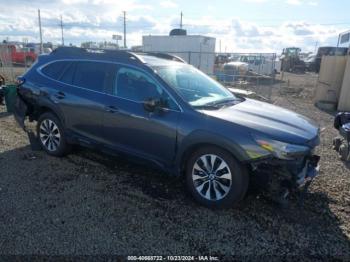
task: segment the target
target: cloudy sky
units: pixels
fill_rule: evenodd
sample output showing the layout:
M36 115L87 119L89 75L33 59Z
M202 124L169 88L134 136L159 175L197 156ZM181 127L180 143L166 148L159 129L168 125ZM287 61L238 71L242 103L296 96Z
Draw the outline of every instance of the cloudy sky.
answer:
M335 0L208 0L99 0L7 0L0 0L0 39L21 40L25 38L30 41L39 42L39 35L37 13L37 8L41 9L43 33L43 40L60 44L61 36L59 24L61 14L63 18L65 43L79 44L83 41L111 41L113 34L122 34L123 27L122 12L127 11L127 46L142 45L142 36L151 34L158 35L167 34L173 28L178 26L180 18L180 11L184 14L183 23L189 34L199 34L217 37L216 49L219 51L221 41L221 51L248 52L281 52L282 48L288 46L299 46L305 51L314 51L316 45L336 45L338 34L343 31L350 29L350 21L348 13L350 9L350 1Z

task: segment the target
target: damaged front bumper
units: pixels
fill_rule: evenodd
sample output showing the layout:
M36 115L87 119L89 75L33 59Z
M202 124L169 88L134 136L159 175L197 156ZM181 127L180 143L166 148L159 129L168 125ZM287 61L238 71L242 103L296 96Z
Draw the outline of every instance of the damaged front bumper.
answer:
M306 193L311 182L319 173L320 167L319 162L321 158L317 155L309 154L311 155L303 156L293 160L282 160L274 158L251 164L253 175L252 177L253 183L271 195L273 200L283 205L287 204L288 200L293 193L301 192L300 199L302 203L305 193Z
M313 180L319 173L320 166L319 165L320 156L316 155L312 155L305 158L305 163L303 169L297 174L296 178L295 185L299 188L303 186L308 182Z

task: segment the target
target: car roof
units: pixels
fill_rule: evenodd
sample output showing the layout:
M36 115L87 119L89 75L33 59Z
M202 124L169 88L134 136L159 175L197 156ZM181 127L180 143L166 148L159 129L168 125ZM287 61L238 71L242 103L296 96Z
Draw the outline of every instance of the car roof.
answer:
M113 62L118 62L136 65L160 66L173 65L182 63L186 62L180 58L176 56L164 53L136 53L123 50L117 50L95 49L84 48L70 47L60 47L51 52L49 56L53 59L85 59L106 61Z
M172 60L161 58L147 54L148 55L140 54L142 55L138 55L144 62L144 63L149 65L152 66L166 66L184 64L181 62Z

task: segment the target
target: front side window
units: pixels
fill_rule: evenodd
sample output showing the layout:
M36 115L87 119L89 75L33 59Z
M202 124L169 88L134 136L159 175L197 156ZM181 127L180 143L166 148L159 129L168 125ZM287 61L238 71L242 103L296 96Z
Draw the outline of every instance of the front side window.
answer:
M221 103L225 101L231 101L236 100L236 97L224 87L220 84L211 78L195 68L191 66L187 65L175 65L169 66L155 67L155 69L158 74L169 86L178 91L182 98L192 106L197 107L213 105L217 103Z
M137 102L143 102L149 99L161 99L164 104L164 106L174 110L178 109L175 103L165 91L152 79L144 73L137 70L125 67L121 67L117 72L115 80L115 84L112 93L114 95L126 99Z

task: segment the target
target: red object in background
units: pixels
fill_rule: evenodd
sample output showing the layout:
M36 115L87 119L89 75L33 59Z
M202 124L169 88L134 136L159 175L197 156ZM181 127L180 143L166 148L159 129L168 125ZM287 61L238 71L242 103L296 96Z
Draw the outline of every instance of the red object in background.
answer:
M16 65L31 66L35 61L36 60L38 55L32 50L31 49L26 47L22 48L20 46L12 44L1 45L5 46L7 51L6 54L2 54L2 59L6 59L7 61L11 62Z

